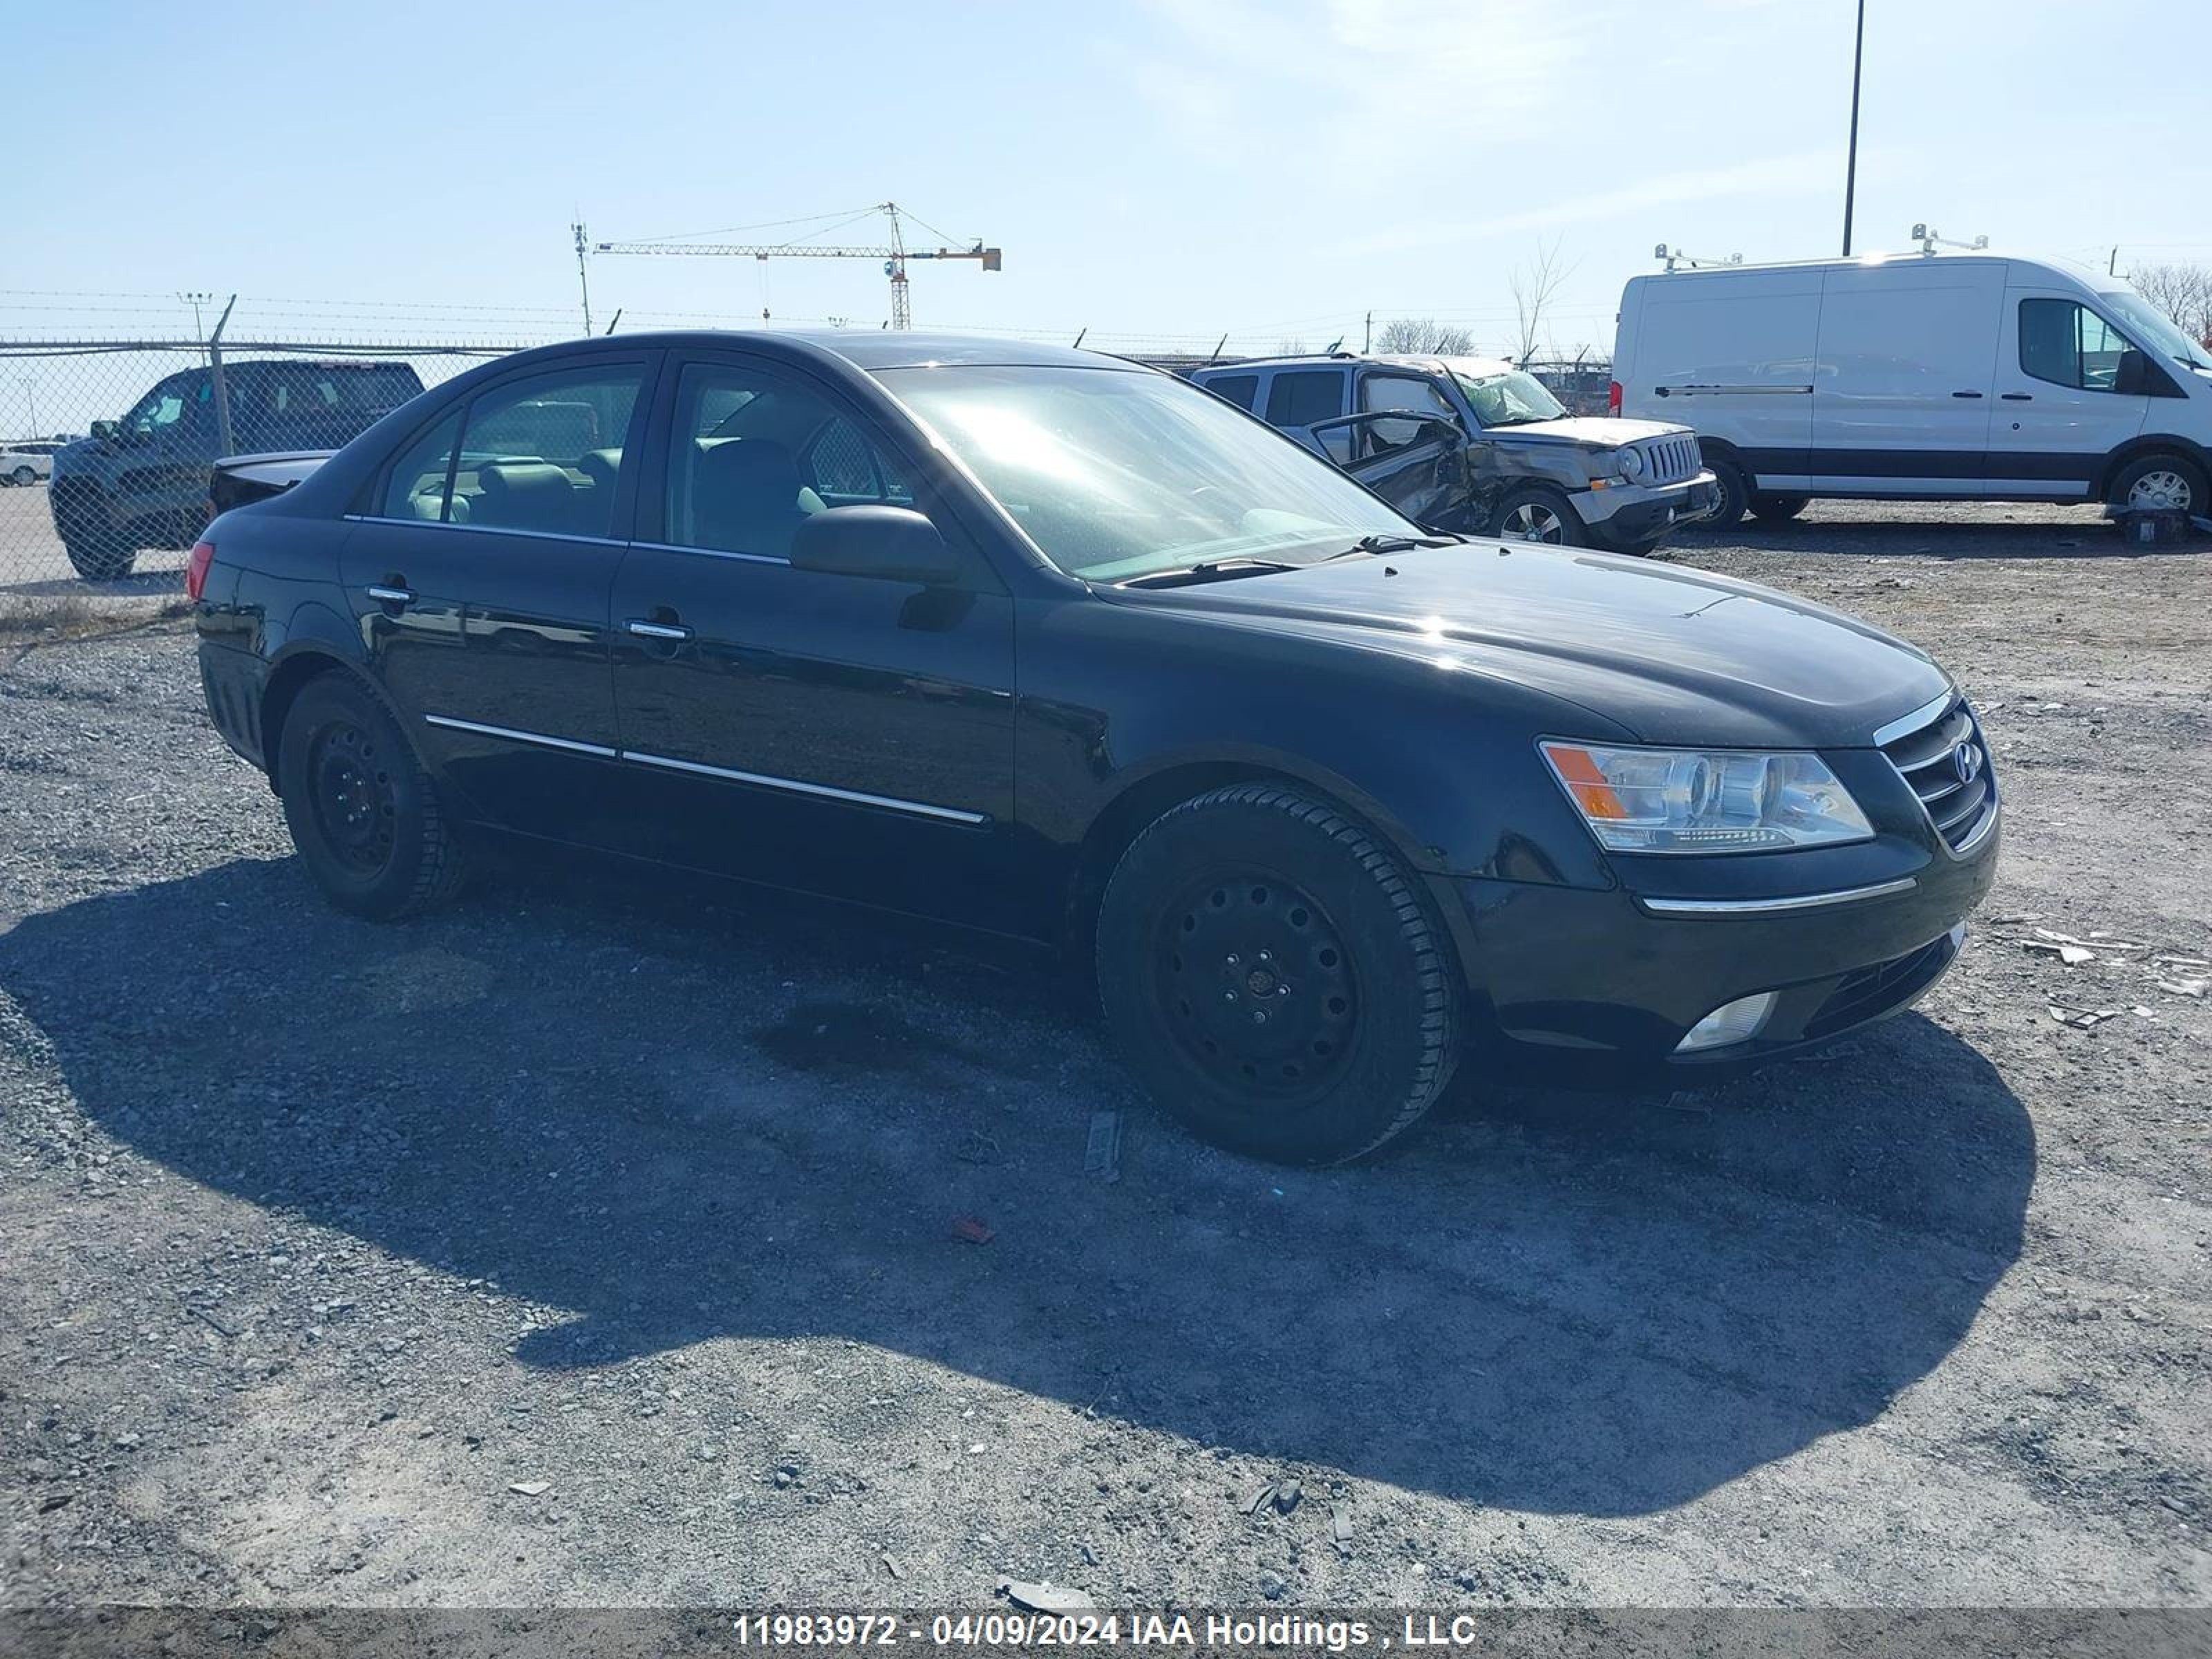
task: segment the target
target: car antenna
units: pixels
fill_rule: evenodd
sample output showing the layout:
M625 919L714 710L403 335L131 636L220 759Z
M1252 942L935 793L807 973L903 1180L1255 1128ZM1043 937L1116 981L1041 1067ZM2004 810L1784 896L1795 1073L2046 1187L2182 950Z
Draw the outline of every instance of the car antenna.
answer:
M1080 329L1073 343L1071 349L1079 349L1085 337L1087 334L1087 325Z
M1225 331L1207 359L1209 367L1218 362L1222 351L1225 346L1227 336Z
M618 307L604 331L605 336L611 336L614 332L623 310Z

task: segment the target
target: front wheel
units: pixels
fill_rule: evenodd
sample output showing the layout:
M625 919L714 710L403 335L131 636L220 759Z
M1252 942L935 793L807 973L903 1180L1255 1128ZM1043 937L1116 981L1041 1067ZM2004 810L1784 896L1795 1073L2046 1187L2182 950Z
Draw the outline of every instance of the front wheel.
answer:
M1270 783L1216 789L1172 809L1140 834L1121 858L1103 898L1097 936L1097 969L1105 1020L1130 1066L1161 1105L1203 1138L1247 1154L1292 1164L1337 1164L1372 1150L1415 1121L1442 1092L1453 1068L1455 1002L1447 946L1412 877L1375 837L1324 802Z
M86 580L113 580L130 576L134 569L137 550L124 535L111 530L91 530L67 537L63 548L70 564L80 578Z
M1581 520L1565 498L1558 492L1539 487L1526 487L1509 492L1499 504L1492 521L1492 533L1504 538L1559 545L1580 546L1587 544L1587 536Z
M29 488L36 483L37 474L27 465L17 466L9 476L13 484L18 487Z
M1720 498L1716 510L1695 526L1707 532L1724 531L1737 526L1751 506L1752 495L1748 478L1740 465L1725 455L1708 455L1705 459L1707 466L1714 474Z
M2205 472L2189 459L2180 455L2160 453L2142 457L2124 465L2114 477L2107 495L2111 506L2126 510L2178 512L2200 517L2208 513L2208 488Z
M335 671L309 682L290 707L277 742L276 784L293 842L317 884L337 908L377 920L393 920L436 908L457 894L465 877L464 857L441 813L430 778L407 744L396 722L366 687Z

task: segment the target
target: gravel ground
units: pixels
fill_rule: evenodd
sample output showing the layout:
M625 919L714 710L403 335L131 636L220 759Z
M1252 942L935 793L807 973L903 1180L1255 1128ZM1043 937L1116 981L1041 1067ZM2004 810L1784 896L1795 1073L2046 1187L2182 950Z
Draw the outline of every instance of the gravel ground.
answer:
M1982 701L2010 804L2003 874L1958 968L1923 1006L1814 1060L1677 1101L1463 1089L1394 1157L1349 1172L1284 1173L1195 1146L1137 1102L1066 978L928 933L729 893L664 895L593 866L517 869L447 916L383 928L326 909L290 856L273 799L204 724L187 635L174 623L0 656L0 1604L981 1603L1002 1574L1080 1587L1104 1603L2203 1604L2212 1600L2209 999L2184 993L2212 954L2212 556L2128 556L2093 511L1818 507L1796 526L1686 544L1668 555L1834 601L1932 647ZM1085 1133L1096 1111L1127 1114L1119 1183L1085 1174ZM2087 939L2093 958L2068 967L2036 928Z

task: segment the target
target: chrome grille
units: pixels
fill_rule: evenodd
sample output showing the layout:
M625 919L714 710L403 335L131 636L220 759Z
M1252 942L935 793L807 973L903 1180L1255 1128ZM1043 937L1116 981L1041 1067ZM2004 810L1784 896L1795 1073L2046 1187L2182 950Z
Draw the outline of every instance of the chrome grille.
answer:
M1647 482L1655 484L1670 484L1684 482L1694 477L1701 468L1701 459L1697 437L1686 434L1646 440L1641 446L1647 465Z
M1917 797L1948 845L1956 850L1976 838L1996 808L1997 793L1986 740L1968 704L1961 698L1952 700L1935 718L1883 744L1882 750Z

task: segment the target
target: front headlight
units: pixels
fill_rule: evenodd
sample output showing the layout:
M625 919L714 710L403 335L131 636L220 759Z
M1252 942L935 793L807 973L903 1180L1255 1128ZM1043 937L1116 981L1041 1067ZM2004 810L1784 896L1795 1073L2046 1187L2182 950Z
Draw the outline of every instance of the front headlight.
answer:
M1634 853L1714 854L1834 844L1872 838L1873 828L1847 790L1816 755L1796 751L1686 750L1602 746L1547 740L1539 745L1552 770L1598 840L1607 850Z
M1632 447L1618 450L1613 458L1615 470L1620 477L1632 482L1642 477L1646 471L1646 459L1641 451Z

